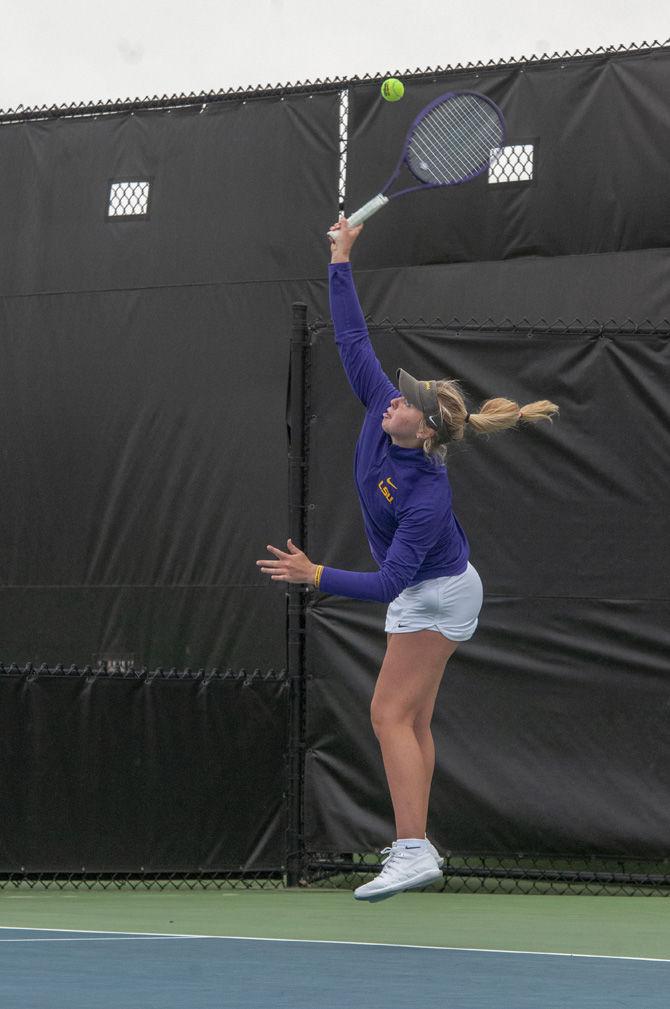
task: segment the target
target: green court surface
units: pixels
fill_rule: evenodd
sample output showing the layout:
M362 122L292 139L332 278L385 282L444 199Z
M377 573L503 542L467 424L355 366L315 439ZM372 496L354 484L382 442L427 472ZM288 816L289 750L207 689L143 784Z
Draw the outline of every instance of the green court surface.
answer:
M402 894L376 905L355 901L350 891L306 890L44 890L24 887L0 889L0 926L14 928L82 930L321 940L493 950L506 950L670 959L670 901L662 897L450 894Z

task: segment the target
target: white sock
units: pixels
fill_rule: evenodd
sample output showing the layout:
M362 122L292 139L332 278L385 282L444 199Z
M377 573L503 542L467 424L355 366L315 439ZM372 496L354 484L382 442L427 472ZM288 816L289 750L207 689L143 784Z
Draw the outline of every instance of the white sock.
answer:
M427 845L425 836L424 838L407 838L397 839L395 843L397 847L415 848L419 847L424 849Z

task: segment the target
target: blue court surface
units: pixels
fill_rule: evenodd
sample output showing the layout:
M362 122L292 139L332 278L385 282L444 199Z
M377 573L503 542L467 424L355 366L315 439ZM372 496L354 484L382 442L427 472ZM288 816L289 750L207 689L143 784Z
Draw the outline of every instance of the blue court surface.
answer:
M0 1009L218 1009L409 1009L622 1009L666 1009L670 1004L670 960L318 941L1 928L0 933Z

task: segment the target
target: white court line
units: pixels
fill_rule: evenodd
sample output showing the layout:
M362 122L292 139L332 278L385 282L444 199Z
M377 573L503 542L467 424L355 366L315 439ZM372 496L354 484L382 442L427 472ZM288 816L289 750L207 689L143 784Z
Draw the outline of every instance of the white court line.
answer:
M0 926L0 930L74 933L116 937L120 939L153 938L192 939L221 939L264 942L283 942L365 946L410 949L423 949L462 952L495 953L499 954L600 959L628 960L633 961L670 963L670 958L635 957L631 956L574 953L462 947L434 946L411 944L365 942L357 941L286 938L230 935L187 934L171 933L151 933L139 932L120 935L112 931L99 930L30 928L19 926ZM23 941L69 941L36 939L32 940L11 940L0 939L0 942Z
M60 939L42 938L12 938L8 939L0 938L0 943L60 943L85 942L100 942L133 941L141 936L120 936L116 937L112 936L64 938ZM157 937L164 938L164 936L158 936Z

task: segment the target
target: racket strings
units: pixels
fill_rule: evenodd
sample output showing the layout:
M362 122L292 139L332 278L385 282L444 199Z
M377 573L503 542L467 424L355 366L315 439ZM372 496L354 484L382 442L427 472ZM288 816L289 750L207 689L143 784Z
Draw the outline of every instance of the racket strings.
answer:
M468 139L468 131L474 133L476 139L481 140L484 145L488 145L492 137L499 140L503 134L498 117L492 108L471 96L465 96L460 100L453 100L449 106L449 110L456 126L461 126L466 140ZM445 110L444 106L439 106L436 110L438 117L444 116Z
M453 164L457 173L470 171L489 159L492 143L499 139L501 133L497 118L490 109L470 96L463 96L436 107L423 124L425 128L421 133L421 138L427 142L439 166L451 173Z
M449 142L447 138L443 138L434 130L425 130L422 135L417 135L412 145L412 152L419 156L420 160L418 167L422 178L424 173L437 182L451 181L468 173L467 168L468 162L455 151L451 151L451 157L446 157L440 144Z
M480 140L483 136L474 119L469 121L463 113L457 108L450 110L452 115L447 115L443 108L438 107L430 125L436 142L428 143L437 159L445 163L444 152L449 151L458 170L465 170L472 159L469 153L474 141ZM425 139L429 142L433 140L430 130L426 130ZM468 135L468 127L474 130L475 136Z
M489 160L491 147L493 143L490 132L486 132L475 120L455 111L451 116L441 115L439 108L431 123L425 125L424 130L417 131L415 148L422 161L418 168L425 170L436 182L449 181L466 176Z
M444 109L437 108L437 119L440 126L444 125L441 135L446 144L448 141L450 128L455 133L460 147L455 144L454 155L458 152L462 153L461 162L466 166L473 163L477 165L490 156L491 138L491 129L495 124L489 119L484 121L477 115L469 116L455 104L450 119L444 115ZM477 114L482 111L479 107L475 110Z
M408 146L408 161L413 172L423 181L442 184L462 180L488 163L493 149L501 144L503 133L501 123L495 111L485 102L471 95L460 95L449 99L433 109L417 126Z

